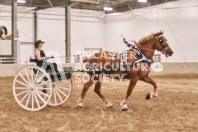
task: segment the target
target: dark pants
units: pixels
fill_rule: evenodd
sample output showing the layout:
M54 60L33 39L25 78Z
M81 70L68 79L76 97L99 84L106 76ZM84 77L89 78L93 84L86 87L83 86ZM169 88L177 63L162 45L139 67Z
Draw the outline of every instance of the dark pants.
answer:
M55 63L48 63L47 60L46 58L46 60L38 62L37 61L37 66L41 67L45 70L48 71L50 71L55 72L53 71L54 69L56 73L57 72L59 72L57 66L57 64Z
M57 66L57 64L55 63L47 63L46 71L53 71L53 68L50 67L53 66L55 70L55 72L59 72Z

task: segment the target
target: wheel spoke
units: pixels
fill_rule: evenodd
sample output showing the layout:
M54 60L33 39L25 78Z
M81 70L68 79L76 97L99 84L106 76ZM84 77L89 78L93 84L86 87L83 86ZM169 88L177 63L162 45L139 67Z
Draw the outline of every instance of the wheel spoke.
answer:
M58 96L62 103L62 101L63 101L58 91L55 89L55 93L56 92Z
M28 89L28 87L15 87L15 89Z
M34 109L34 93L32 93L32 109Z
M26 108L29 103L30 97L32 93L30 93L26 102Z
M36 84L37 86L38 82L39 82L44 78L45 74L43 74L39 79Z
M36 75L34 79L34 85L36 82L36 80L38 76L38 74L40 70L38 68Z
M38 92L36 92L36 94L45 105L46 101L42 98Z
M16 82L17 82L24 86L28 87L29 86L20 81L16 80Z
M25 68L25 72L28 79L29 85L31 83L30 79L27 73L26 69Z
M26 95L20 100L21 104L25 98L31 93L27 92Z
M72 90L65 87L56 86L58 87L58 88L70 91Z
M24 91L17 94L15 95L17 96L21 95L29 91L27 90Z
M19 76L25 81L27 85L30 85L27 81L21 74L20 72Z
M33 68L31 68L31 82L33 85ZM32 95L32 97L33 97L33 96Z
M44 84L48 83L48 81L44 81L44 82L39 83L41 84L35 85L38 87Z
M49 95L42 92L38 90L36 90L38 93L48 97L51 97Z
M56 92L54 88L54 96L55 104L57 104Z
M39 109L40 105L37 98L36 94L34 92L34 97L36 101L38 107Z
M47 96L45 96L44 99L45 100ZM49 92L49 90L47 93L48 96Z
M57 87L57 89L60 93L66 97L68 97L66 94L59 89Z

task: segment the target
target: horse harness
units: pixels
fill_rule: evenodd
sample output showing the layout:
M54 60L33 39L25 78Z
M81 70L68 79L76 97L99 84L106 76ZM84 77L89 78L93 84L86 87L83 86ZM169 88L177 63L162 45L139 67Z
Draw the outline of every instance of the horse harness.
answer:
M162 47L164 52L165 52L165 56L167 53L167 48L169 45L167 42L164 46L163 43L162 37L163 37L167 40L164 36L161 35L156 37L155 36L156 40L155 45L158 41Z
M153 60L148 58L147 56L142 49L140 49L136 42L133 40L130 41L134 44L130 44L123 36L123 41L126 46L128 47L138 55L139 59L134 62L131 64L132 63L127 63L127 57L129 53L129 51L124 51L120 53L116 52L113 55L111 59L111 63L112 67L114 67L114 63L116 59L117 56L120 55L120 59L121 59L120 63L120 67L119 70L121 67L124 72L128 66L128 65L132 66L130 65L135 65L141 62L149 64L149 65L153 63ZM156 38L156 42L158 41L162 47L164 52L165 50L166 52L168 44L166 42L166 45L163 45L163 40L161 38L164 36L157 36L159 37L154 37ZM97 74L101 73L101 71L94 71L93 74ZM92 59L95 59L94 55L93 57L92 55Z
M126 46L128 47L134 52L138 55L139 59L134 62L133 63L133 64L137 64L141 62L149 64L153 63L153 60L148 58L144 52L138 47L136 42L134 40L130 41L134 44L130 44L129 41L128 43L124 37L123 36L123 41ZM122 67L125 68L126 68L128 64L127 61L127 57L129 53L129 51L122 51L124 52L120 53L120 58L121 60L120 65L124 66ZM114 65L114 62L118 54L116 51L112 57L112 65Z

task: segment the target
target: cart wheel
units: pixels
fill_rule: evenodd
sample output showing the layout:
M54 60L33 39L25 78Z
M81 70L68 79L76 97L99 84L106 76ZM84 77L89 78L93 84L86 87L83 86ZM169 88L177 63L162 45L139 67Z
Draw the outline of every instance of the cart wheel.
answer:
M66 102L69 98L71 94L72 90L72 80L70 79L66 80L62 80L57 82L53 82L52 96L50 101L48 105L53 106L57 106L61 105Z
M71 94L72 90L72 82L71 78L68 78L66 73L64 71L63 67L59 65L58 66L59 73L62 78L61 80L57 81L54 80L53 82L52 95L50 102L49 101L48 105L53 106L57 106L61 105L66 102L69 98Z
M49 102L51 98L52 94L52 82L50 76L45 71L45 70L39 67L35 66L28 66L30 67L26 67L20 70L15 77L13 83L13 94L15 99L20 106L26 110L32 111L36 111L40 110L46 106Z

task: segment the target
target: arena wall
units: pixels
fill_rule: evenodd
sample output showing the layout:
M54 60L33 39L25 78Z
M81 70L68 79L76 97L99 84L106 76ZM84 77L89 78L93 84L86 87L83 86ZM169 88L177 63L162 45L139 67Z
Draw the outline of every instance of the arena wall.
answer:
M123 13L119 15L111 15L105 19L105 50L123 50L127 48L122 44L122 34L127 39L131 40L132 39L137 41L143 37L148 35L152 33L158 32L163 29L164 35L167 39L170 45L174 52L173 56L169 58L174 59L181 62L185 62L185 58L194 58L194 56L198 56L197 52L197 48L194 47L197 45L198 39L197 35L198 33L198 25L197 27L198 19L198 7L192 7L192 5L198 5L198 0L181 0L177 1L162 4L148 8L138 9L140 10L134 10L130 12ZM162 54L162 59L165 61L169 59L165 58ZM194 63L194 60L190 61Z
M101 11L97 11L77 9L72 9L71 14L71 53L74 54L78 51L84 51L85 48L104 48L104 19L98 19L104 13ZM60 56L65 56L65 12L64 8L48 8L50 9L38 10L38 38L46 42L44 46L44 51L57 51ZM24 7L18 6L18 18L17 22L19 34L19 38L18 39L21 43L21 48L20 57L22 61L28 60L30 56L34 57L34 14L29 11L24 13L24 10L27 10L28 7ZM8 29L8 33L11 34L11 6L0 5L1 11L0 21L0 25L5 25Z
M164 73L197 73L198 57L196 45L198 41L197 35L198 33L198 6L194 7L190 5L198 5L198 0L181 0L177 1L171 2L137 10L133 10L133 12L126 12L119 15L114 15L103 18L103 12L99 11L95 11L72 9L71 34L72 47L71 48L73 55L77 51L82 51L86 48L100 48L104 50L111 50L118 51L127 49L127 47L123 45L122 39L122 35L128 39L135 39L136 41L152 32L157 32L161 30L165 31L165 35L174 53L172 57L166 58L162 55L162 60L164 68ZM60 56L65 56L65 27L64 8L53 8L51 9L40 10L38 13L38 38L46 41L44 48L45 51L57 51ZM20 49L21 59L20 63L25 63L25 60L29 60L29 56L34 56L34 47L33 38L34 34L33 30L34 28L33 23L34 21L32 12L22 12L26 7L19 7L18 20L19 39L21 43ZM5 25L8 29L9 35L11 32L11 6L0 5L1 8L0 25ZM0 64L0 76L14 76L20 68L28 65ZM7 11L3 11L3 7L9 10Z
M137 41L141 38L153 32L157 32L161 30L165 31L165 35L174 53L172 57L167 59L162 54L162 61L165 62L170 59L170 61L177 60L172 62L186 62L186 58L197 58L189 62L198 62L197 55L198 57L197 50L194 46L198 40L197 36L198 32L198 7L191 7L191 5L198 5L198 0L179 0L181 1L176 1L158 5L150 8L145 8L137 10L133 10L133 12L126 12L119 15L114 15L103 18L103 11L92 11L88 10L72 9L71 34L71 40L72 44L71 49L73 55L77 51L82 51L86 48L100 48L104 50L113 50L117 51L128 49L123 44L122 39L122 35L128 39L133 39ZM64 8L50 8L48 9L38 11L38 38L46 41L44 48L45 51L57 51L61 56L65 56L65 27ZM20 12L27 8L19 6L18 20L19 40L21 43L21 49L20 53L23 64L30 56L34 57L34 47L33 42L34 38L33 14L30 12ZM1 9L3 7L10 10L5 12L1 11L0 25L4 25L8 27L9 34L11 33L11 6L0 5ZM174 9L166 9L168 8L176 8Z

